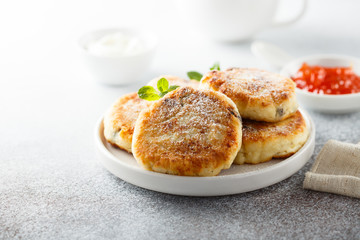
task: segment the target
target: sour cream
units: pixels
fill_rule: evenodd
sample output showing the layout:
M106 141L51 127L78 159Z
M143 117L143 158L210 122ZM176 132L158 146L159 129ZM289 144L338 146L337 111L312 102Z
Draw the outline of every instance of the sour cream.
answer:
M135 55L145 51L145 45L143 41L137 37L132 35L119 32L115 32L117 33L112 33L104 36L97 40L88 44L87 49L88 52L93 55L105 57L118 57Z

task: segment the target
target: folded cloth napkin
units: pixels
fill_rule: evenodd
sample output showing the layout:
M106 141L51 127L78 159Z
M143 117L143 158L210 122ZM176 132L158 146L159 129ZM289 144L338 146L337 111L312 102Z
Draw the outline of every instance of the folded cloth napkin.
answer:
M360 198L360 143L358 144L345 143L333 140L330 140L324 145L310 171L306 173L303 187L308 189L344 195L352 197Z

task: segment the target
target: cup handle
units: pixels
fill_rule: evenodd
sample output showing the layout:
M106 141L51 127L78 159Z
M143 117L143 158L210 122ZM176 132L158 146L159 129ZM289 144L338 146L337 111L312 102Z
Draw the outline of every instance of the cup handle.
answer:
M280 27L292 24L299 20L304 14L307 7L307 0L301 0L302 2L302 7L298 14L292 19L291 19L284 21L277 21L273 22L272 26L275 27Z

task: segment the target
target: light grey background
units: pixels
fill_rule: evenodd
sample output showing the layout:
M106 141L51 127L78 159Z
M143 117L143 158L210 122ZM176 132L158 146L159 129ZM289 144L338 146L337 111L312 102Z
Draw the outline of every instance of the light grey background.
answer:
M273 70L267 65L250 54L250 41L242 44L217 44L189 30L175 13L173 2L164 0L144 1L9 1L0 3L0 200L0 239L218 239L360 239L360 200L331 194L302 190L303 175L311 166L318 152L327 140L332 139L354 143L360 141L360 113L341 115L328 115L310 112L317 128L315 153L307 165L291 177L270 187L249 193L222 197L199 198L174 196L145 190L127 183L112 175L97 163L93 141L93 133L96 121L116 98L125 93L136 90L148 80L161 74L172 74L185 77L186 71L195 70L204 72L215 60L219 60L223 68L232 66L255 67ZM151 71L145 74L141 82L128 87L112 88L96 84L80 60L76 40L81 33L95 28L128 25L149 27L160 35L161 41ZM359 1L319 0L310 2L308 11L302 20L290 27L268 30L259 34L254 38L278 44L295 57L318 53L339 53L360 57ZM287 3L282 15L297 9L295 5Z

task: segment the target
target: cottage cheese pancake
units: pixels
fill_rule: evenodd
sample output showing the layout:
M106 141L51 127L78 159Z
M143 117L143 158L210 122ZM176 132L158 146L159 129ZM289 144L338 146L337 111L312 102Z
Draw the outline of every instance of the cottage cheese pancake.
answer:
M250 68L231 68L224 71L212 71L205 75L200 84L200 88L218 91L228 96L237 106L239 112L243 118L247 118L258 121L275 122L280 121L289 117L296 112L298 105L295 96L295 83L290 79L274 73L272 73L262 70Z
M104 135L107 141L118 147L131 153L131 149L132 137L136 120L141 110L145 109L153 103L139 98L137 93L135 92L121 97L116 101L107 113L104 118ZM199 82L190 80L186 80L175 76L166 75L154 79L149 82L148 85L152 86L156 89L157 82L160 78L165 77L168 81L170 85L189 86L198 87Z
M241 119L234 103L223 94L209 90L199 90L189 87L183 87L175 90L153 104L147 109L141 112L137 121L135 127L132 145L133 154L139 164L148 170L169 174L193 176L212 176L216 175L223 169L229 168L241 146L242 132L242 128Z
M104 135L107 141L120 148L129 152L131 152L132 135L133 135L135 123L141 110L145 109L152 104L150 102L139 98L137 93L135 92L133 93L127 94L119 98L112 106L105 115L104 120Z
M234 163L239 164L247 163L254 164L265 162L270 160L273 158L282 158L289 157L300 149L307 140L309 133L304 118L298 110L294 115L280 122L274 123L252 121L252 120L243 119L243 130L242 147L235 159Z

